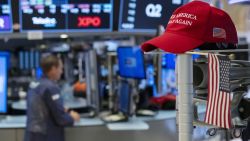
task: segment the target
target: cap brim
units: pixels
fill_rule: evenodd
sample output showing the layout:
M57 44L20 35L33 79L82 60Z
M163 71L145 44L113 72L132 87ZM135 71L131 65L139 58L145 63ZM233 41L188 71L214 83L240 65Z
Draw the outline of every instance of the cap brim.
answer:
M179 35L173 33L167 32L164 33L164 34L147 41L148 42L143 43L141 47L143 51L148 52L153 50L157 48L159 48L167 52L174 53L183 53L187 51L189 51L196 48L205 42L201 40L200 40L185 36Z

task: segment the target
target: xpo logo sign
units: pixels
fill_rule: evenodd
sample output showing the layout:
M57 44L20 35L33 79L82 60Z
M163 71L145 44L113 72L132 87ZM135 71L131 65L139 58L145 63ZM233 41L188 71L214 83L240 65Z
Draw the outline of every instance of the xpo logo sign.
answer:
M78 27L90 27L91 26L96 27L100 27L101 25L101 18L96 16L95 17L87 16L80 16L82 17L78 17Z

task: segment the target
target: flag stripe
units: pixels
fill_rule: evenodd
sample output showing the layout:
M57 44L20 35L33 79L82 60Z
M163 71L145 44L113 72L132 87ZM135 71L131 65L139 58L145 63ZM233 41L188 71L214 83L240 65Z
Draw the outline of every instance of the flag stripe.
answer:
M229 115L228 114L227 109L228 111L228 103L229 105L228 100L228 96L226 96L227 101L226 99L226 105L225 116ZM226 122L225 127L229 127L228 120L226 117L225 124Z
M215 62L216 62L216 66L214 66L215 72L213 76L216 81L213 85L215 92L215 97L214 95L215 99L214 114L213 119L214 117L213 124L216 125L217 125L217 121L218 109L218 104L219 90L219 86L218 88L219 82L219 80L220 76L219 78L220 72L219 74L219 69L218 65L219 67L219 62L216 56L214 56Z
M227 124L226 128L230 128L231 126L231 115L230 108L231 110L230 102L231 100L230 95L227 95L228 99L227 102L228 102L226 107L227 107L226 113L227 117L226 119L228 126Z
M221 114L222 116L221 117L221 121L223 121L226 116L224 110L225 112L226 107L224 106L222 106L222 110ZM222 105L225 105L226 101L226 98L224 97L222 97ZM225 127L225 122L222 122L222 125L220 126Z
M210 94L212 90L210 86L208 89L208 98L206 115L209 115L209 116L205 116L205 122L207 123L211 123L211 114L210 115L208 114L211 113L211 106L211 101L213 96ZM211 74L210 74L212 71L212 66L213 62L210 58L208 61L208 66L209 66L208 70L209 68L208 75L210 78ZM209 79L208 80L208 84L211 86L213 82L213 80Z
M217 91L215 86L217 85L217 77L214 77L217 75L217 71L216 66L217 68L217 63L215 57L216 56L212 56L213 65L212 66L213 71L212 69L213 74L212 72L211 74L211 78L213 81L212 85L211 86L212 90L212 94L213 98L211 102L212 102L211 105L212 105L211 114L211 120L212 120L210 124L213 124L214 126L215 122L215 118L216 114L215 116L216 110L215 111L216 101L216 95L214 95L218 92Z
M213 106L211 106L215 104L213 104L214 100L214 97L213 92L214 94L214 89L211 87L207 88L209 89L209 95L208 93L209 99L208 103L209 107L209 108L206 113L207 116L205 117L209 117L207 121L205 121L209 124L212 124L212 120L213 114L212 109L213 111ZM214 78L213 80L212 73L210 72L214 72L214 59L213 61L214 57L210 54L209 55L209 62L208 60L209 64L209 82L210 80L209 86L213 86L212 85L214 82Z
M210 104L211 103L207 102L206 107L206 115L207 115L207 114L210 110ZM208 76L210 76L209 73L211 68L211 64L209 58L208 61ZM209 96L210 92L209 93L210 89L208 87L208 101L212 100L211 99L211 96ZM208 119L209 121L208 116L206 116L205 116L204 120L207 124L209 122ZM212 80L208 79L208 85L210 85L211 81Z
M221 116L223 112L222 109L223 106L219 106L222 104L222 95L224 94L219 94L218 104L217 109L218 107L218 111L217 116L218 114L217 118L217 122L218 126L222 126L222 124L223 122L223 120L221 120ZM223 91L222 93L224 93ZM220 121L221 121L222 121L221 123Z

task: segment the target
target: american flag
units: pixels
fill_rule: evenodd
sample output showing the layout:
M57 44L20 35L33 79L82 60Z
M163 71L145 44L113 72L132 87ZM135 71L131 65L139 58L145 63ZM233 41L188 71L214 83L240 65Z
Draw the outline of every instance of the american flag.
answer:
M208 92L207 103L205 119L205 123L206 123L217 126L223 128L230 128L231 126L231 114L230 110L231 104L230 91L229 74L230 64L230 60L225 56L218 56L213 54L209 54L208 57Z
M226 33L225 29L221 28L218 28L214 27L213 30L213 37L216 38L222 38L226 39Z

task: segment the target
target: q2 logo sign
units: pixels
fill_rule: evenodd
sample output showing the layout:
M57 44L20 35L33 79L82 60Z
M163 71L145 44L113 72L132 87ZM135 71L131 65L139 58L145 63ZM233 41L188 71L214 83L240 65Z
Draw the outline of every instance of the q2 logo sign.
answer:
M148 17L157 18L161 17L162 13L161 15L162 9L162 5L160 4L153 4L151 3L147 5L145 10L146 14Z

